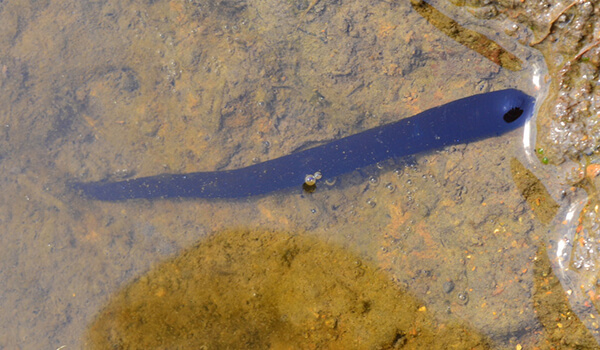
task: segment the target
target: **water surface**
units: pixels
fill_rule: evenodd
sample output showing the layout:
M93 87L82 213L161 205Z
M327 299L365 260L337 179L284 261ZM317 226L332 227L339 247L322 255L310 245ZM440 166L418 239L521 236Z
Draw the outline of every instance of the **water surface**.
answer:
M115 297L181 253L221 235L233 243L246 238L223 233L242 230L291 233L307 237L361 259L413 300L429 329L471 329L477 336L479 347L500 347L547 343L548 325L536 315L540 305L539 262L544 225L536 218L513 179L511 159L525 161L522 129L504 136L384 164L336 179L334 184L307 195L299 189L246 200L140 200L117 203L94 202L80 197L65 185L69 180L86 181L173 172L211 171L246 166L410 116L427 109L472 94L512 87L540 97L545 89L537 82L544 73L540 57L503 33L503 23L485 23L488 29L456 9L438 8L469 30L482 33L519 59L522 69L507 69L449 37L407 3L320 1L168 1L27 3L6 1L0 5L2 27L0 64L1 108L0 166L2 175L0 276L3 287L0 345L9 348L81 348L86 340L88 329ZM313 250L323 264L337 264ZM216 259L223 259L221 249L210 250ZM372 322L390 323L385 316ZM186 286L184 275L177 288ZM425 337L417 331L411 337Z

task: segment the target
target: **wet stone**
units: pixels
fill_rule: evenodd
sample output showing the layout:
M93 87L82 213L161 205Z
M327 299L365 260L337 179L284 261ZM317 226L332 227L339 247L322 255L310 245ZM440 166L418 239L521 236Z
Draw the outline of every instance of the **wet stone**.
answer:
M454 282L452 281L448 281L443 284L443 290L445 293L449 293L453 291L455 286Z

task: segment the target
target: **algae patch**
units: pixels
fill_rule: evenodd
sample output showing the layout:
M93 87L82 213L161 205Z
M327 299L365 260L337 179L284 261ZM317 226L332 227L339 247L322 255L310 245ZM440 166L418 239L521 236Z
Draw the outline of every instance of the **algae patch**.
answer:
M416 298L398 289L385 274L345 250L307 236L261 231L231 231L216 235L159 266L130 284L117 294L90 326L85 347L93 349L119 348L124 349L174 348L180 349L237 348L344 348L447 348L448 344L460 344L470 348L488 348L486 340L475 332L456 324L438 324Z
M515 183L520 192L528 204L535 214L538 220L544 224L548 224L557 214L559 206L550 195L545 187L537 177L515 158L512 158L510 162L512 176Z

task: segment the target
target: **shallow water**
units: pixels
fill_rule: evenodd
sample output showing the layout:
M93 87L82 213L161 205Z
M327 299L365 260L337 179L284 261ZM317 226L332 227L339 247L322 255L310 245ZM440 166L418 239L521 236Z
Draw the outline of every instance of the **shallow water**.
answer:
M323 254L340 250L381 274L376 279L392 281L391 285L415 304L401 337L387 316L371 317L375 329L391 330L375 345L422 344L447 328L477 335L462 345L498 348L553 344L551 320L569 312L564 298L548 301L546 291L555 285L544 248L548 227L530 208L510 169L515 161L531 168L535 134L532 125L504 136L384 164L347 175L309 195L299 189L257 198L230 201L168 200L105 203L82 199L65 185L69 180L86 181L170 173L239 168L403 118L464 96L512 87L543 99L545 71L540 55L502 33L507 23L485 22L488 29L457 8L435 4L437 8L470 30L484 34L521 60L522 70L507 70L447 36L406 3L318 1L286 2L266 1L173 1L28 3L7 1L0 3L1 89L0 170L2 174L0 277L3 285L0 348L68 348L95 347L87 328L106 315L122 296L166 270L184 259L180 254L220 239L224 247L243 246L224 257L223 249L202 248L209 261L221 261L227 268L215 269L212 282L229 272L252 285L261 285L255 270L234 262L248 248L234 232L266 232L259 249L278 242L287 234L310 237L309 245L326 247L307 251L308 257L337 273L347 266ZM307 305L281 306L291 301L274 292L251 309L274 323L257 329L256 346L279 344L266 333L278 330L277 340L307 341L299 346L342 347L335 334L356 321L351 303L361 302L362 285L350 288L352 298L318 297L338 288L317 288L329 277L302 278L303 293L312 293ZM220 291L208 296L224 295L214 303L230 313L241 297ZM583 343L589 338L573 320L559 327ZM184 274L174 282L181 293L193 278L209 278L204 274ZM302 330L318 327L323 321L332 331L303 337ZM238 322L221 322L227 332L246 332ZM394 302L394 298L373 293L368 300ZM297 326L298 333L285 334L286 321ZM328 308L317 301L337 300L339 308ZM159 299L170 292L150 289ZM241 288L242 295L252 295L254 290ZM545 184L548 175L535 173Z

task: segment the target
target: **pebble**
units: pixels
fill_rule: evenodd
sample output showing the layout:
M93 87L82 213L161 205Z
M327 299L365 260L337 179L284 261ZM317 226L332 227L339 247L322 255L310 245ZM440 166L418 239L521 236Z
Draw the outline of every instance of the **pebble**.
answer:
M443 284L443 290L445 293L449 293L453 291L455 286L453 281L448 281Z

